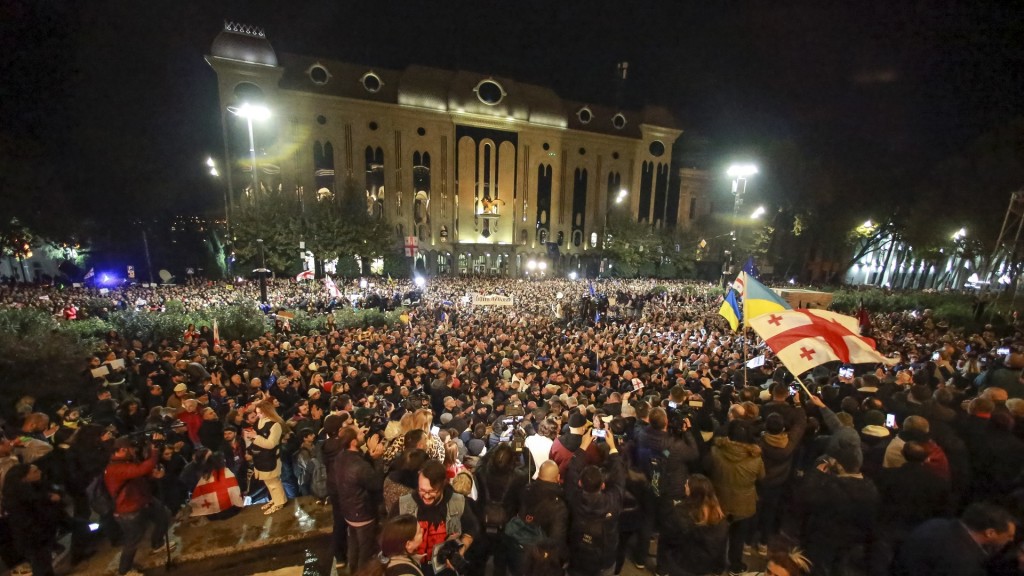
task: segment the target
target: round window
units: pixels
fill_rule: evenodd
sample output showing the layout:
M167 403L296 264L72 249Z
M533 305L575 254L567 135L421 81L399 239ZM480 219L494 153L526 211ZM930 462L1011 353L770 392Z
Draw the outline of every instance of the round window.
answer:
M316 118L316 122L321 125L325 125L327 121L326 117L323 115L318 115Z
M617 113L612 119L612 124L616 129L620 129L624 128L627 122L625 117L622 113Z
M310 67L308 74L312 82L319 85L325 84L330 80L330 75L326 68L318 64Z
M234 87L234 94L238 102L243 103L251 103L262 102L264 95L262 89L258 86L250 82L241 82Z
M586 153L586 149L582 147L580 148L579 149L579 154L581 155L585 155Z
M612 153L612 158L616 160L619 159L620 156L618 152L617 151Z
M543 150L547 151L548 149L549 151L550 147L549 143L545 142L542 146Z
M423 127L419 127L417 130L417 134L420 136L425 136L426 132L426 131Z
M371 93L376 93L382 88L384 83L378 75L371 71L363 75L360 81L365 90Z
M660 141L657 140L650 143L649 147L649 151L652 156L657 157L661 157L665 152L665 148L664 144Z
M369 122L368 126L371 131L374 131L378 129L378 124L374 121L370 121L372 122Z
M483 80L478 84L474 90L479 100L485 104L490 105L497 105L503 98L506 94L501 85L492 80Z
M584 106L577 111L577 116L581 124L586 124L590 123L593 118L593 114L589 107Z

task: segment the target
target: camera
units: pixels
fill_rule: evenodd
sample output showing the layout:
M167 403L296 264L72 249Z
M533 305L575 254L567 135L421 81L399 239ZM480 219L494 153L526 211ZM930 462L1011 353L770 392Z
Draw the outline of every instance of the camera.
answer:
M443 572L450 565L455 574L462 574L468 567L468 563L460 552L463 543L456 539L451 539L435 546L432 555L431 562L435 575Z

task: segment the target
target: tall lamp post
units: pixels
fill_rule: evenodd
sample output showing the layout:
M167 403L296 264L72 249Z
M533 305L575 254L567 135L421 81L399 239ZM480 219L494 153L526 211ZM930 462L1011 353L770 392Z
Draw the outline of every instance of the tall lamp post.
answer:
M736 255L739 243L740 230L739 223L739 214L742 204L748 178L758 173L758 168L753 164L733 164L729 168L726 174L732 178L732 192L734 196L734 205L732 239L732 249L730 255L730 272L735 272Z
M258 174L254 141L253 120L267 120L271 114L266 106L243 103L240 107L228 107L228 111L238 116L246 119L249 139L254 203L258 206L259 202ZM258 274L261 303L266 304L268 300L267 296L266 275L270 271L266 269L263 248L263 240L258 237L257 242L260 267L253 271Z

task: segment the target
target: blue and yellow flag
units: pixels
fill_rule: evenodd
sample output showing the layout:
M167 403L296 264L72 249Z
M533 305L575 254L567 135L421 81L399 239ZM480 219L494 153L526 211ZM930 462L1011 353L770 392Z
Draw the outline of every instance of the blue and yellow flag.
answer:
M740 272L737 282L742 288L743 312L742 316L746 321L768 313L792 309L789 305L778 295L745 272Z
M730 289L727 294L723 303L718 313L726 319L733 331L738 329L742 315L736 297L736 292Z

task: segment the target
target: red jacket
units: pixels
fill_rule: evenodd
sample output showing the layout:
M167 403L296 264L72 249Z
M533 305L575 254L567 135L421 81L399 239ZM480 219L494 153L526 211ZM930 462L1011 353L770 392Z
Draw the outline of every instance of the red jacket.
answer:
M182 421L186 426L187 428L188 435L193 444L199 444L199 430L202 424L203 420L201 415L198 411L194 412L189 412L183 409L178 415L178 419Z
M115 503L115 515L129 514L137 512L149 504L152 499L149 483L145 478L153 471L156 465L158 454L154 449L147 460L138 463L120 459L112 459L105 470L104 482L108 491Z

